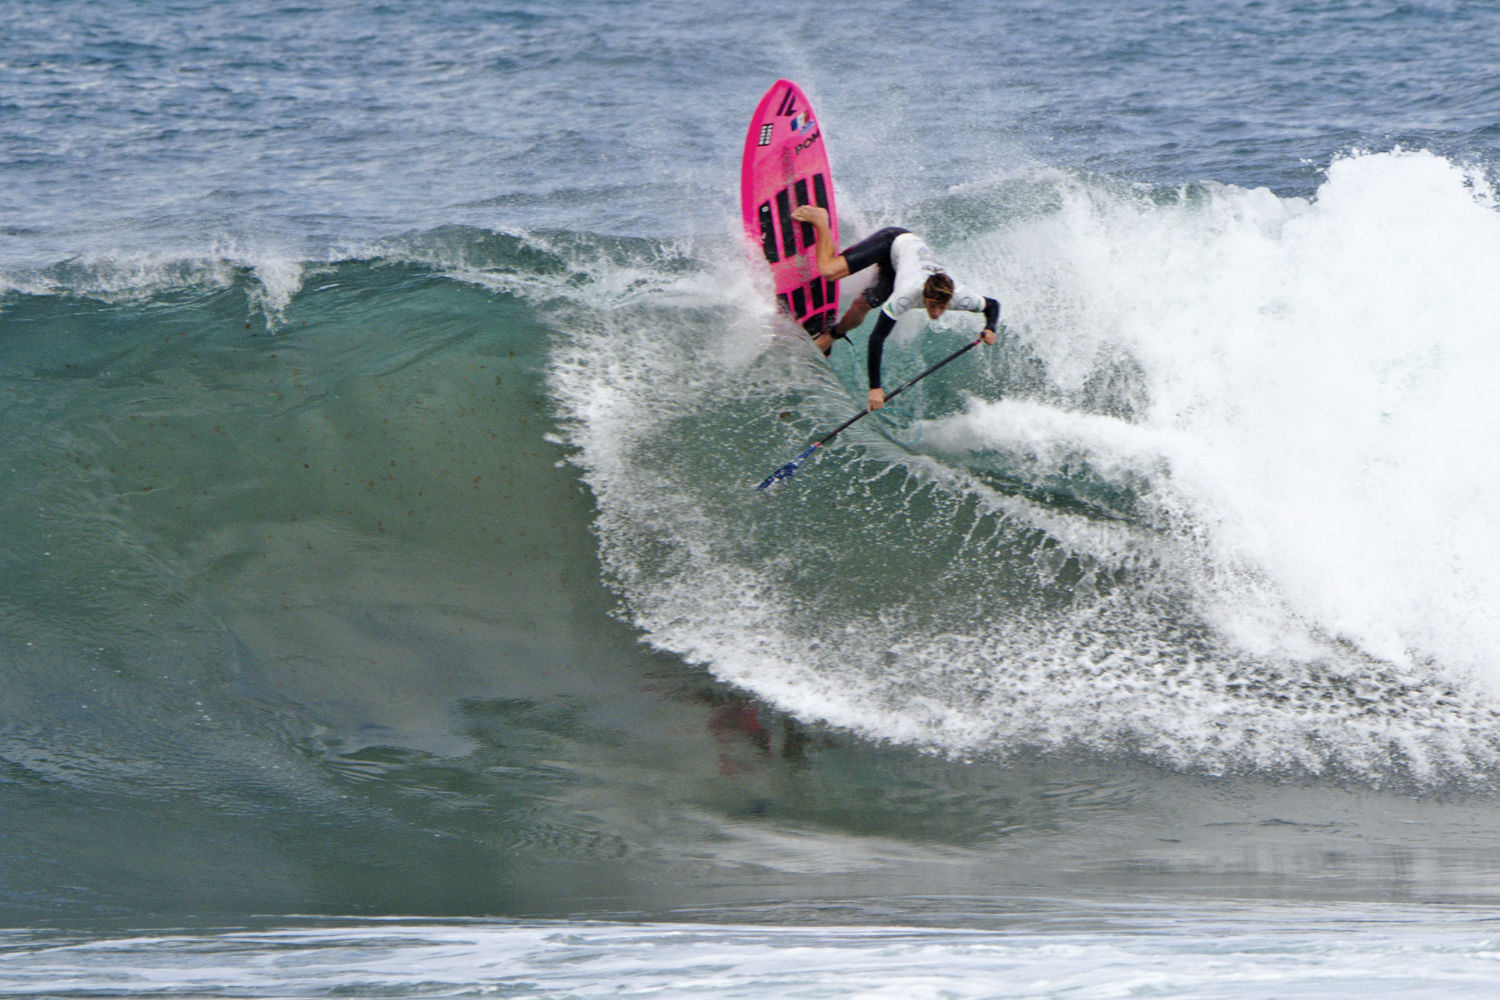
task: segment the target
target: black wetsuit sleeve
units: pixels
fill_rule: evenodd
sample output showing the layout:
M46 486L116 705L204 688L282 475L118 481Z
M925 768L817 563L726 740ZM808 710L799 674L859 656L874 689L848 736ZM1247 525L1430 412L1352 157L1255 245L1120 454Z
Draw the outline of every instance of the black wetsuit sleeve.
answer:
M867 346L867 367L870 388L881 388L881 368L884 342L896 323L885 311L881 309Z
M995 299L987 297L984 300L984 307L985 329L998 333L998 322L1001 309L1000 303Z

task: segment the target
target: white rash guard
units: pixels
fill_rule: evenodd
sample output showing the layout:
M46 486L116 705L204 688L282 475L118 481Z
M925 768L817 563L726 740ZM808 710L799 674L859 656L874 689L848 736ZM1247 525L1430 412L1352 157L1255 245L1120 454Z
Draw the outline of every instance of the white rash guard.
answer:
M923 286L930 276L937 273L951 273L938 259L935 253L915 234L908 232L897 236L891 245L890 255L895 274L893 291L882 307L882 311L894 321L911 308L921 306ZM969 312L985 312L985 297L957 284L948 308Z
M932 274L948 272L930 248L915 234L903 232L890 243L890 258L894 273L892 292L883 304L867 347L867 369L871 389L881 387L881 367L884 342L899 317L914 307L923 306L923 287ZM983 296L955 283L956 288L947 308L984 314L986 329L996 330L1001 306L997 300Z

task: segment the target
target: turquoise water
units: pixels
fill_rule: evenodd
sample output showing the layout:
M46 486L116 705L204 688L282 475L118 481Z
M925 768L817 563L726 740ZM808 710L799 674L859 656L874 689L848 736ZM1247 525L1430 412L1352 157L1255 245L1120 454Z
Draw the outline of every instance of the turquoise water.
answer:
M0 925L0 991L10 995L593 995L626 987L657 996L1267 995L1480 995L1493 962L1497 559L1492 276L1500 262L1488 52L1500 19L1468 4L1033 5L992 12L929 4L921 27L886 3L802 15L785 31L768 7L440 5L435 9L10 3L0 88ZM863 330L826 362L776 316L736 234L738 143L755 100L778 76L796 78L819 106L851 234L895 222L923 232L960 274L1004 301L1006 331L853 428L769 496L752 487L851 412L861 396ZM911 377L973 335L963 319L893 335L886 382ZM872 58L879 37L910 37L897 58Z

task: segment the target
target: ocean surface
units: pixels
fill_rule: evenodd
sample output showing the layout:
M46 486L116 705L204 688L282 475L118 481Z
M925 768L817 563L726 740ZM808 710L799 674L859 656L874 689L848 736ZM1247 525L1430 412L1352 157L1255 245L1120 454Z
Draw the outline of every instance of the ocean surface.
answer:
M0 0L0 997L1485 997L1500 974L1500 203L1500 11L1488 4L1383 0L959 3L376 2ZM967 354L849 430L773 492L752 487L863 404L865 326L826 360L780 316L739 231L738 169L750 111L780 77L797 80L819 110L846 239L895 223L921 232L961 279L1004 302L1001 342ZM908 378L975 335L972 316L899 327L886 350L886 386Z

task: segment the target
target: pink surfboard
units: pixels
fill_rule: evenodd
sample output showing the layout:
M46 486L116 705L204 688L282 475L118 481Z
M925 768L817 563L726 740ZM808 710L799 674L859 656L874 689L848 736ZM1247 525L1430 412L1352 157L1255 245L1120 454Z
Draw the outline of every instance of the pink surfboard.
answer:
M748 238L770 265L777 297L782 308L812 335L832 330L837 318L838 282L823 280L816 267L815 227L792 220L791 211L801 204L815 204L828 209L832 237L837 248L838 231L832 179L821 127L805 95L795 83L782 79L773 84L758 104L747 132L742 163L742 213Z

